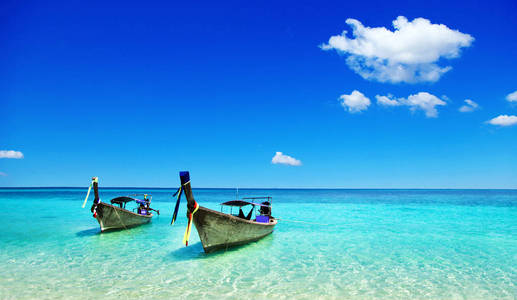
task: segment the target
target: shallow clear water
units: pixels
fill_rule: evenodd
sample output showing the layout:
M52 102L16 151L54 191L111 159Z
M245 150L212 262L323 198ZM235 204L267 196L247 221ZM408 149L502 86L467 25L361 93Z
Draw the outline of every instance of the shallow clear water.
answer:
M172 190L145 190L153 194L153 205L163 213L149 224L134 229L100 234L98 224L89 211L90 201L85 209L80 208L87 190L69 189L12 190L0 189L0 200L4 205L0 235L0 298L135 298L229 298L368 299L432 298L449 299L517 299L517 191L457 190L239 190L240 196L273 196L273 214L281 219L273 234L255 243L215 254L204 255L197 233L193 229L190 247L183 247L182 240L186 224L186 204L184 200L175 226L169 225L173 207ZM210 208L219 209L218 203L235 198L234 190L207 190L194 190L197 202ZM105 202L113 197L143 190L100 190L101 197ZM292 221L319 223L310 224Z

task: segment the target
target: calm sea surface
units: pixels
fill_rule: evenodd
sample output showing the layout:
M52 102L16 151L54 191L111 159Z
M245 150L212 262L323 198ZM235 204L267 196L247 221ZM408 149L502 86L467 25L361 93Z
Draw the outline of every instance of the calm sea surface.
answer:
M116 196L140 192L153 193L153 206L162 212L151 224L128 230L100 234L99 226L89 211L91 197L86 209L80 209L87 189L0 189L3 222L0 232L0 299L49 298L100 299L141 298L272 299L396 299L407 298L430 299L517 299L517 191L505 190L239 190L240 196L273 196L273 214L281 219L273 234L260 241L234 249L208 255L204 253L194 228L190 246L184 248L182 240L186 224L186 202L184 198L176 225L169 225L173 207L172 190L127 190L100 189L101 200L106 201ZM199 204L219 210L219 202L234 199L235 190L199 189L193 192Z

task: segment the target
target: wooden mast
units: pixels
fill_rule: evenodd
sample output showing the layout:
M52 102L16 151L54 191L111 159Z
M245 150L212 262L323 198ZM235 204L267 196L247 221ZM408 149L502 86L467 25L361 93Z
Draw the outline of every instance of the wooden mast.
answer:
M99 213L99 215L101 218L103 214L102 212L102 208L98 209L98 205L100 201L99 195L98 192L98 177L93 177L92 179L94 191L95 198L91 207L91 212L92 212L94 217L96 218Z
M99 197L98 190L98 177L94 177L92 178L93 182L94 194L95 195L94 204L98 204L100 199Z

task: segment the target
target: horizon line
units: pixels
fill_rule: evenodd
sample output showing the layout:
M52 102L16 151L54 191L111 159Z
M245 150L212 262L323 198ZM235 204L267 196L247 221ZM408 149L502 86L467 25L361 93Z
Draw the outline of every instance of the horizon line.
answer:
M517 190L517 188L424 188L399 188L401 187L393 188L379 188L375 187L363 188L331 187L241 187L193 187L193 189L208 189L233 190L237 189L248 190ZM32 187L0 187L0 189L6 189L4 190L15 189L88 189L88 187L66 186L34 186ZM99 187L99 189L135 189L133 190L149 189L176 190L178 187Z

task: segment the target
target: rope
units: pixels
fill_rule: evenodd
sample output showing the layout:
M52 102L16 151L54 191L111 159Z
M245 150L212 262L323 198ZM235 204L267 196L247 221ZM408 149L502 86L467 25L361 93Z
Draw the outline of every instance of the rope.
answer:
M183 191L183 185L179 187L175 194L173 194L173 197L177 195L177 200L173 214L170 225L173 225L175 222L179 208L180 201L181 195Z
M188 247L188 243L191 232L193 216L197 210L198 210L199 206L196 201L195 203L194 201L195 206L194 211L188 214L188 222L187 227L185 232L183 241L186 247L187 245Z
M194 209L191 213L189 210L187 217L188 217L188 222L187 227L184 234L183 243L187 246L189 245L188 244L191 232L193 217L195 213L199 208L199 205L194 200ZM182 192L183 194L184 186L185 186L190 183L190 180L179 186L177 191L173 195L173 197L177 195L177 200L171 222L172 226L175 222L179 208Z
M177 214L177 210L180 199L183 192L183 186L191 182L189 181L184 184L181 185L173 195L174 198L177 194L177 202L174 214ZM171 225L173 224L175 220L175 216L173 214L173 220L171 221Z
M233 228L233 232L231 231L228 232L227 237L225 244L226 248L225 246L225 252L227 252L229 247L229 243L230 237L234 235L237 231L237 227L236 226L232 226ZM235 222L233 219L232 222Z
M328 226L332 225L330 224L326 224L311 222L299 221L293 220L289 220L277 218L275 218L275 219L287 222L300 223L315 225Z
M117 209L114 207L115 212L117 215L117 216L119 219L124 228L124 229L128 229L127 228L121 218L119 214L118 213Z

